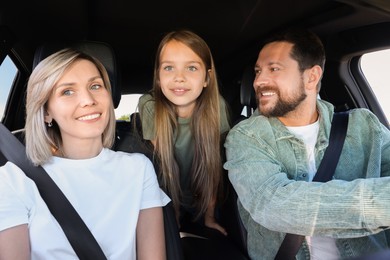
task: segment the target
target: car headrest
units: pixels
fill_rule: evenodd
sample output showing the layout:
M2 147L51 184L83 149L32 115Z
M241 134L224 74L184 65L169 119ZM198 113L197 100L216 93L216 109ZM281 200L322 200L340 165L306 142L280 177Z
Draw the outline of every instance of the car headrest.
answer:
M243 73L242 80L241 78L240 95L240 101L242 106L245 107L252 109L255 109L257 106L255 92L253 86L255 76L254 72L253 67L246 67Z
M121 97L121 91L119 83L119 71L117 62L113 48L109 45L107 43L91 41L79 41L81 42L63 43L47 43L38 47L35 53L33 64L34 69L38 63L50 55L62 49L67 48L72 48L78 50L96 58L104 65L107 71L109 76L112 89L112 96L115 109L119 104Z

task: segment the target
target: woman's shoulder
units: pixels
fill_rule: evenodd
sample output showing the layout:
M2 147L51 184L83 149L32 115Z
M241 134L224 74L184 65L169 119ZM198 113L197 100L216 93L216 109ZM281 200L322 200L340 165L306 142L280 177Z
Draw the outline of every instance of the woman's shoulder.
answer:
M108 157L124 158L128 159L141 160L148 159L144 154L135 152L113 151L115 150L105 148L105 153L106 153Z
M144 178L148 178L151 176L155 176L155 172L154 167L150 159L143 154L139 153L130 153L119 151L115 151L109 150L108 152L110 157L106 158L108 164L103 167L109 167L112 173L120 175L122 179L127 180L131 180L132 183L140 183Z
M120 161L124 161L128 163L139 165L144 165L149 164L151 163L148 157L145 155L141 153L131 153L120 151L114 151L106 148L106 153L109 160L109 161L115 161L119 163Z
M18 166L11 162L7 162L6 164L0 167L0 190L5 193L6 187L12 187L13 190L23 191L29 194L32 194L35 186L34 182L28 177L27 176Z
M0 178L2 179L10 177L15 176L15 177L21 174L24 175L24 173L18 166L11 162L7 162L6 164L0 167Z

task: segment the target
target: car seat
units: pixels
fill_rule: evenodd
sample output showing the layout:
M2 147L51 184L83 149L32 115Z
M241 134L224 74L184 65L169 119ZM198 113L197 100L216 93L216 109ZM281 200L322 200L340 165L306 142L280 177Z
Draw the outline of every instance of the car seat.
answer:
M221 214L223 217L222 224L228 227L228 233L230 237L243 253L244 252L246 256L248 256L247 247L247 232L242 222L239 214L237 202L238 196L228 178L226 177L225 181L226 183L226 192L227 194L226 201L221 209ZM240 101L244 115L241 115L238 119L234 124L234 125L247 118L252 115L257 106L256 102L255 93L253 86L255 75L252 66L249 66L244 69L243 74L241 79L240 90Z
M241 79L240 92L240 102L243 108L246 108L246 117L249 117L257 107L256 98L256 97L253 85L255 77L254 71L252 66L249 66L244 69L243 75Z

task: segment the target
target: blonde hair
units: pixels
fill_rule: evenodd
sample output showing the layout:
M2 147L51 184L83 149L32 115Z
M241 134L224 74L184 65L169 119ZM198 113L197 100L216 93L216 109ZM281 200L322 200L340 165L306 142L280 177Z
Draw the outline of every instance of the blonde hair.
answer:
M69 67L78 60L87 60L93 63L101 74L106 89L111 93L111 86L107 72L103 65L96 59L78 51L69 49L64 49L47 57L39 63L32 73L29 79L27 88L25 133L26 137L26 152L29 159L36 165L41 165L48 161L53 154L54 150L62 151L62 138L57 124L53 121L53 127L47 127L44 120L47 103L55 85ZM109 122L102 135L103 147L111 147L114 141L115 133L115 117L113 104L111 100L111 109Z
M178 126L176 108L164 95L161 90L159 74L160 66L160 57L163 47L169 42L174 40L184 44L197 54L205 65L207 78L206 77L207 87L202 92L198 98L191 119L191 130L195 145L194 150L194 156L191 171L191 187L197 212L195 219L205 213L210 202L217 197L222 170L222 163L220 151L220 110L219 89L213 60L211 52L208 46L204 40L194 33L190 31L183 30L169 33L163 38L158 47L155 63L153 87L153 93L155 102L156 145L155 150L161 166L160 173L160 181L164 189L168 191L170 195L178 215L179 209L181 192L180 187L180 179L179 168L174 155L174 133Z

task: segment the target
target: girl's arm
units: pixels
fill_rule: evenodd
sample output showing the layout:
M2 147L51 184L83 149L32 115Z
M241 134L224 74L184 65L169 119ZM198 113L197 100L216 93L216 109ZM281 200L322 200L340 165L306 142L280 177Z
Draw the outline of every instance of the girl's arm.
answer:
M137 259L140 260L148 259L155 260L166 260L164 229L162 207L155 207L141 210L139 216L137 227L136 239L137 243Z
M29 239L28 228L27 224L20 225L0 231L0 260L5 260L9 259L18 260L26 260L30 259L30 246Z
M219 231L226 236L227 234L226 230L220 225L217 222L215 218L215 199L213 199L209 204L204 218L205 220L205 226L215 229Z

